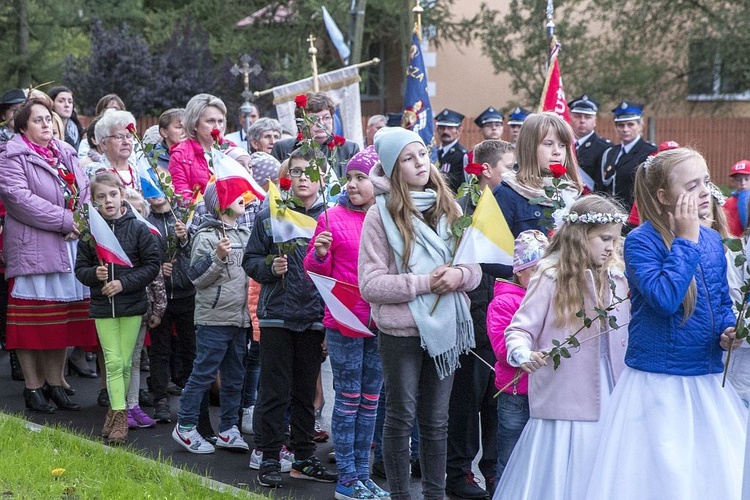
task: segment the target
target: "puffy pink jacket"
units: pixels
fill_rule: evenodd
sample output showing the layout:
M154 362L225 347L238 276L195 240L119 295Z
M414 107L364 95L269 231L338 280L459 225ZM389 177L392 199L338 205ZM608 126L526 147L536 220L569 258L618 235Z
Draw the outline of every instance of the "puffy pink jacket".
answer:
M505 339L505 330L511 322L525 295L526 290L520 286L506 281L496 281L494 289L494 297L488 306L487 317L487 332L497 360L495 366L495 385L498 390L509 384L513 379L519 369L512 366L507 362L507 349ZM504 393L528 394L528 375L521 371L522 375L517 384L508 387Z
M199 186L201 194L203 193L211 175L204 153L203 147L196 140L188 138L183 142L175 145L170 149L169 172L172 178L172 182L175 192L189 199L192 195L194 186Z
M315 254L314 243L317 235L326 230L326 222L325 213L319 216L315 233L309 244L307 254L304 260L304 268L315 273L331 277L337 280L358 286L358 259L361 233L365 216L365 212L339 205L328 210L328 221L332 235L332 243L328 253L324 259L319 259ZM375 325L371 317L369 304L361 299L352 310L356 316L365 325L374 330ZM340 329L326 305L323 323L327 328Z

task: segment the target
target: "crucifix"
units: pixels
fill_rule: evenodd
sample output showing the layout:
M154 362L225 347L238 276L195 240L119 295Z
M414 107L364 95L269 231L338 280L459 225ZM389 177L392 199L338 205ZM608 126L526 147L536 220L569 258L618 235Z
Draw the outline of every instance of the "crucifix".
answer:
M316 57L317 51L316 47L313 45L316 39L314 35L310 33L310 36L305 40L311 43L307 53L311 56L311 61L313 84L313 91L318 93L319 89L318 74L317 61Z
M235 76L239 76L241 73L243 77L244 90L241 94L246 103L249 101L253 94L249 88L249 78L252 74L254 76L261 73L262 69L259 64L252 59L252 57L247 54L243 54L240 58L240 65L234 64L230 71Z

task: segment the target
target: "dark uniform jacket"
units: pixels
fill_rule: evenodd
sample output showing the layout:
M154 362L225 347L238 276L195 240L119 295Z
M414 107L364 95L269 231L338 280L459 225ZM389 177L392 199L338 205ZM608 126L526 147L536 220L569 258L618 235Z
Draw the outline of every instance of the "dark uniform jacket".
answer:
M585 142L576 149L578 163L581 168L596 183L597 178L601 175L599 172L601 164L601 159L603 154L608 148L612 146L612 142L608 139L599 137L595 132L587 138Z
M627 214L630 210L634 200L633 188L636 169L650 154L656 152L657 146L640 137L628 153L623 153L615 164L621 145L615 145L606 150L602 156L601 168L595 186L595 191L607 194L616 197L624 206Z
M443 166L447 164L450 165L448 172L445 174L451 190L456 194L464 178L464 156L468 151L464 146L457 142L454 146L449 149L445 154L442 154L442 149L438 149L438 156L439 168L443 171Z

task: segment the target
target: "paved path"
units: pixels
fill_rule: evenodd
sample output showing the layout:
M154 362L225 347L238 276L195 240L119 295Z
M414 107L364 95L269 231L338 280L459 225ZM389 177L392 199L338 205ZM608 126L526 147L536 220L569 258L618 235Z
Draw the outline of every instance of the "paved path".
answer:
M130 430L128 442L134 451L146 457L169 457L174 465L187 468L220 482L264 494L274 493L275 498L314 499L332 499L336 484L292 479L285 474L283 487L274 492L257 484L257 472L248 468L249 454L240 454L219 450L214 455L197 455L187 452L172 440L171 434L179 405L179 397L172 397L170 404L173 411L173 424L160 424L150 429ZM83 407L79 412L58 411L51 415L44 415L25 410L23 396L23 382L11 381L7 351L0 351L0 410L9 413L20 414L29 420L39 424L60 424L76 430L97 440L107 411L96 404L96 398L101 385L100 379L86 379L71 375L66 380L78 393L71 398ZM326 403L324 410L325 422L329 422L334 398L331 383L330 363L326 362L322 368ZM333 450L331 441L318 445L316 455L334 471L335 464L327 464L328 453ZM421 498L421 483L417 480L412 480L412 497ZM219 419L217 407L211 407L211 414L215 428ZM380 485L387 490L387 481L375 478ZM144 387L147 373L143 371L142 376ZM252 436L245 438L252 446ZM145 408L150 414L152 408Z

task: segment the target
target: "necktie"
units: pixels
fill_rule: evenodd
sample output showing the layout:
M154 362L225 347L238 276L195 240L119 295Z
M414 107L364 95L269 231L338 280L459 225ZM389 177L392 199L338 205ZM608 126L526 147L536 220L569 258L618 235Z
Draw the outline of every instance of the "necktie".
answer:
M619 161L622 155L626 153L625 152L624 146L621 145L617 156L614 163L616 165Z

